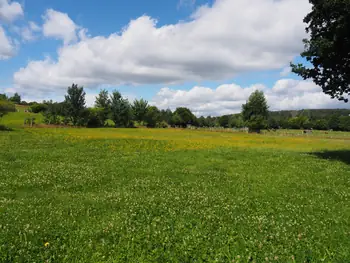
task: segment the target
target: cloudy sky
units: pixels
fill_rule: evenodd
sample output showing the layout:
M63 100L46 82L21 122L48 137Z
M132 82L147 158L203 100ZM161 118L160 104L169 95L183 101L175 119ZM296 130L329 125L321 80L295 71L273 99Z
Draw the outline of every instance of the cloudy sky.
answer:
M106 0L100 1L72 0L28 0L24 1L0 0L0 92L10 95L18 91L26 101L47 99L62 100L68 86L74 82L86 87L88 104L92 105L99 89L118 90L131 100L142 97L161 108L188 107L198 115L219 115L239 112L242 105L252 91L259 89L265 91L271 110L318 108L350 108L349 104L332 100L311 82L302 80L290 72L289 61L302 61L298 55L303 49L302 39L306 37L302 19L311 10L307 0L132 0Z

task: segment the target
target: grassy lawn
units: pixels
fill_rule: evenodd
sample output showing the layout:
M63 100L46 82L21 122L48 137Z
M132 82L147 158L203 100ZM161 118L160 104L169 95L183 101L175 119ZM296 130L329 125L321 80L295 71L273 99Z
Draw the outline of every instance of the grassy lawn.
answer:
M350 262L350 134L315 136L252 135L241 133L227 133L164 129L19 129L12 132L0 132L0 262Z
M24 126L24 120L27 118L34 117L35 119L35 123L38 124L43 123L44 118L42 114L37 114L33 113L25 112L29 107L29 106L20 105L16 105L16 110L19 112L11 112L7 114L2 118L0 120L0 125L2 124L7 126L11 128L20 128Z

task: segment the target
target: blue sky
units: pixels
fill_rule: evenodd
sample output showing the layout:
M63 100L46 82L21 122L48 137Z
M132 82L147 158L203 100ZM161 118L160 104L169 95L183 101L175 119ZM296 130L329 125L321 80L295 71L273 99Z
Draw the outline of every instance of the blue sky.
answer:
M136 0L103 1L61 0L0 0L0 91L10 95L14 92L19 92L25 100L62 99L68 85L74 82L86 87L88 104L92 105L95 96L101 88L118 89L131 100L142 97L161 108L189 107L198 115L216 115L237 112L252 90L263 89L272 109L332 108L349 107L322 94L321 89L308 81L304 81L288 71L289 61L302 61L298 55L302 50L302 38L306 37L302 18L311 9L306 0L283 0L279 1L263 0L156 0L152 1Z

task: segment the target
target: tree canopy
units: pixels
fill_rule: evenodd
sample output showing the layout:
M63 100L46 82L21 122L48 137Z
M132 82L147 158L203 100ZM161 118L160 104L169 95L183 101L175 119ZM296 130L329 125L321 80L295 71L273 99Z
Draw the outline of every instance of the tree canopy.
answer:
M145 118L148 111L148 103L146 100L142 99L138 100L135 100L133 103L132 108L135 120L141 123L146 120L145 119Z
M83 113L85 109L85 93L83 87L78 87L78 85L76 84L72 84L72 86L67 88L67 95L65 95L65 103L67 115L71 120L73 124L73 125L77 125L80 120L81 120Z
M0 100L0 118L1 118L5 115L10 112L15 112L16 110L15 105L11 102L4 100Z
M17 93L15 93L9 100L16 104L20 104L21 102L21 96Z
M307 39L304 39L305 49L301 55L305 60L313 66L304 65L300 63L296 65L291 63L292 71L300 76L304 79L311 79L322 88L323 92L334 98L348 102L348 97L350 94L350 0L329 0L325 1L313 0L309 0L312 5L312 11L304 18L304 22L307 24L306 31L311 36Z
M131 107L127 99L124 99L120 93L121 92L115 91L114 91L111 96L111 111L112 119L114 122L116 127L129 127L131 123L132 117L132 112Z
M261 91L255 90L250 96L247 102L247 103L242 105L242 115L243 119L246 123L247 127L252 131L259 131L267 126L268 111L268 107L266 99L263 92Z

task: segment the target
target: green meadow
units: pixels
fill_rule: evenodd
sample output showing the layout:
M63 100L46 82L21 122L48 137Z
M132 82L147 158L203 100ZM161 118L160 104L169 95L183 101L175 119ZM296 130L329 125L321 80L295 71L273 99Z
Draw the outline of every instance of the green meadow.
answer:
M5 116L3 122L15 129L10 132L0 132L0 262L350 262L350 133L341 133L303 135L299 132L285 136L282 132L261 135L174 129L124 129L22 128L20 113L16 113L17 123L11 115Z

